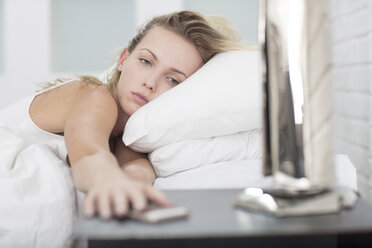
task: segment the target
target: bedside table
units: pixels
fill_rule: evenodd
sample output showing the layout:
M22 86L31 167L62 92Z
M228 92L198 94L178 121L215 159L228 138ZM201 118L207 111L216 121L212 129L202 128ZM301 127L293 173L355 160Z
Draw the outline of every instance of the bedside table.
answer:
M103 221L98 218L87 219L80 213L74 230L75 238L80 247L105 247L193 247L278 247L365 247L372 245L372 206L362 199L358 199L357 203L353 209L344 210L336 214L299 217L279 218L263 214L250 212L233 206L233 202L243 189L225 189L223 190L174 190L165 192L176 205L188 207L191 215L186 219L181 219L155 224L144 223L129 219Z

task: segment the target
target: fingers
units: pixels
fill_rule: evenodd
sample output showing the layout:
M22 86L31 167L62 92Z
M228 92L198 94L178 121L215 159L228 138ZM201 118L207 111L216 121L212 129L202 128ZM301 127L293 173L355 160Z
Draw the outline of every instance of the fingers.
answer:
M93 217L97 213L99 217L105 220L111 218L113 214L118 217L123 217L127 214L128 210L128 202L127 198L123 192L119 190L115 190L115 191L111 193L105 191L99 192L95 191L91 192L88 192L85 198L84 203L84 212L85 216L89 217Z
M113 215L117 217L123 217L127 215L129 208L129 203L135 210L144 210L147 206L149 200L161 206L165 207L172 206L171 202L164 193L156 189L151 186L136 182L121 187L117 185L112 188L110 187L96 188L87 193L84 202L84 214L88 217L92 217L96 213L104 220L111 218Z
M83 204L83 209L85 216L90 217L92 217L95 213L95 199L94 194L93 194L89 192L89 193L86 194Z
M138 189L140 190L133 190L129 192L130 201L132 205L133 208L137 210L144 210L147 206L147 200L145 195L142 190Z
M106 194L102 194L98 197L97 202L98 211L100 218L104 219L108 219L111 218L112 214L111 209L110 199L110 195Z
M110 199L109 195L105 194L99 194L99 192L98 192L92 191L94 192L88 192L85 198L83 207L84 209L84 214L88 217L93 217L97 212L102 219L106 219L110 218L112 214L111 212L110 203Z
M125 194L122 192L118 190L116 190L113 195L113 200L112 198L114 212L117 217L124 217L128 212L128 200Z
M151 186L147 186L146 188L145 186L145 193L148 198L148 199L153 201L161 206L166 207L172 206L173 204L166 195L162 192L158 190L157 190Z

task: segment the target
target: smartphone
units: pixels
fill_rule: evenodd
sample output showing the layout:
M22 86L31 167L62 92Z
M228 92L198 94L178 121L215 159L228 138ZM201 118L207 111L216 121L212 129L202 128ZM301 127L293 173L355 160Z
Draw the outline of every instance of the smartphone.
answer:
M141 211L139 210L131 210L129 213L128 217L133 219L150 223L157 223L170 220L177 219L185 218L189 216L189 212L187 208L185 207L180 206L172 207L165 207L151 206L146 209Z

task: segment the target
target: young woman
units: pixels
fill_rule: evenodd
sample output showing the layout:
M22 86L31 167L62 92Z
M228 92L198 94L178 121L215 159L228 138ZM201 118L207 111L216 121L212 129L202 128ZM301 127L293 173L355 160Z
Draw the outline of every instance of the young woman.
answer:
M136 209L144 209L149 199L162 206L167 206L171 204L165 195L151 186L155 178L153 169L145 154L140 154L131 150L125 146L121 140L124 127L129 117L142 106L151 101L166 91L180 84L217 53L239 48L239 44L235 38L231 38L230 29L224 27L220 30L212 26L213 22L209 22L198 13L187 11L183 11L154 18L144 26L121 53L116 66L109 74L106 85L91 76L82 76L77 79L61 83L47 89L36 95L29 107L29 113L32 120L37 127L49 133L64 135L68 155L67 162L71 165L74 184L78 190L86 192L84 203L84 212L88 217L96 214L105 219L115 216L125 216L130 205Z

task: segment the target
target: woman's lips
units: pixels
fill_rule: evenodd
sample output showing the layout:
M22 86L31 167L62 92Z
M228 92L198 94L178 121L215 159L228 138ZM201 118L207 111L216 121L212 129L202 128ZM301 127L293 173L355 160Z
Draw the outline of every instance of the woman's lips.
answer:
M143 105L147 104L149 102L147 98L143 95L139 93L135 92L132 93L134 101L140 105L142 106Z

